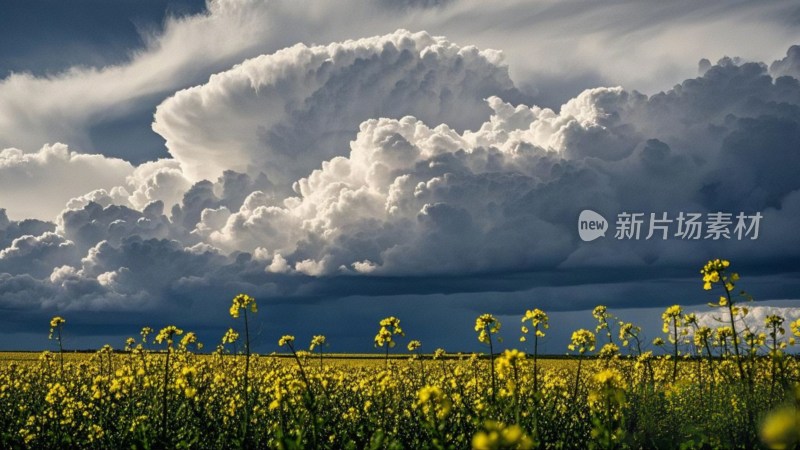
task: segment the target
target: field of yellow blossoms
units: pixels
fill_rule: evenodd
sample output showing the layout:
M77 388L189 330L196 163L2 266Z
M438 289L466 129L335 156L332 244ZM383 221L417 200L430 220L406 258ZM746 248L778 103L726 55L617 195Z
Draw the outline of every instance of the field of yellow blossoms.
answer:
M675 305L664 310L662 334L652 342L642 342L642 329L615 317L602 305L593 310L597 328L575 330L567 350L573 357L559 360L539 358L539 343L551 327L546 313L536 308L521 315L519 350L495 351L501 323L489 313L478 316L474 325L477 339L486 346L484 354L452 355L439 348L433 354L420 354L421 342L406 338L399 319L391 316L378 322L374 342L381 357L366 361L340 359L324 353L326 338L322 335L302 343L287 335L279 339L285 355L257 356L250 352L249 325L257 311L256 300L242 293L234 298L229 312L240 326L225 333L213 353L203 351L194 334L171 325L159 331L146 328L120 352L106 346L90 356L62 352L62 333L69 318L53 317L50 336L60 350L26 360L8 358L0 363L0 448L62 449L237 448L421 449L578 448L795 448L799 443L800 361L789 350L800 333L800 321L789 323L779 316L769 316L759 332L744 326L749 298L735 287L739 277L725 260L711 260L701 271L703 287L718 299L712 306L728 311L728 322L714 329L699 325L697 318Z

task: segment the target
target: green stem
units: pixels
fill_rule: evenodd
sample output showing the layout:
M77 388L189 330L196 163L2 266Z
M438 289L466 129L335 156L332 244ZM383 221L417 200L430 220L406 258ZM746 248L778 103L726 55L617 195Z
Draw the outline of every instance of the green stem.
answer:
M307 391L309 396L309 410L312 416L312 448L317 448L317 430L316 407L316 402L314 394L302 364L292 344L288 341L287 345L291 351L298 366L302 378L307 387Z
M575 382L573 390L573 402L577 402L577 397L579 385L580 376L581 372L582 358L582 353L580 353L578 357L578 367L577 369Z
M538 324L534 331L534 352L533 371L534 393L538 395L539 390L538 389L538 329Z
M777 378L776 371L776 365L778 356L777 331L777 325L773 323L772 328L771 334L772 342L771 367L771 376L770 393L769 397L771 402L773 397Z
M64 373L64 358L63 354L62 333L62 328L59 324L58 331L59 352L60 362L60 375L63 383Z
M491 337L491 333L489 331L488 336L490 351L490 357L491 379L492 394L491 398L493 404L495 400L496 391L496 387L495 372L494 366L493 349L493 345Z
M249 325L246 307L244 310L245 334L245 351L246 359L243 385L244 391L243 395L244 401L244 412L243 435L243 443L247 446L249 419L249 401L248 397L249 381L250 350L249 331Z
M674 356L673 365L672 382L675 383L677 375L678 353L678 341L677 322L677 318L673 318L673 343L674 347L673 358Z
M169 372L169 359L171 351L171 345L168 344L165 358L164 379L164 383L162 397L162 412L161 435L162 443L166 446L167 441L168 417L167 413L168 405L168 394Z
M733 312L733 304L731 296L727 286L723 285L726 295L728 301L727 304L729 312L732 331L733 333L733 338L734 350L736 358L737 366L741 381L742 380L746 380L745 374L741 359L740 354L738 343L738 333L736 329L735 318Z

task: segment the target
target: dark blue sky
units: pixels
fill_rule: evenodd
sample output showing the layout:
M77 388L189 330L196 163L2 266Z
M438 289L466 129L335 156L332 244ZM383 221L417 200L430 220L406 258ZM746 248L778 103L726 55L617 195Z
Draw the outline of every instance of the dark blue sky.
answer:
M205 11L205 2L201 0L79 0L73 1L45 0L5 0L2 5L0 17L0 27L2 34L0 41L0 76L5 77L11 72L29 72L38 76L56 74L75 66L100 67L123 63L129 60L131 52L144 47L143 36L159 34L167 17L181 17Z

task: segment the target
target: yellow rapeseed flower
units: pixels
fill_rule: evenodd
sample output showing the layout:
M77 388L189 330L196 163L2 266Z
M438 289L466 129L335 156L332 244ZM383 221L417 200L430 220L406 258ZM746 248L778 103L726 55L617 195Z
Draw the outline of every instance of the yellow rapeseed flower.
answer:
M570 351L577 351L582 354L588 351L594 351L596 341L595 336L591 331L584 329L580 329L573 332L571 338L571 343L567 346Z
M160 330L158 334L155 339L155 342L160 344L165 341L170 345L172 345L174 336L183 334L183 330L176 327L177 326L170 325Z
M316 335L314 336L313 336L310 344L309 351L313 351L316 347L320 347L326 344L326 337L323 335Z
M379 323L380 328L374 339L375 347L382 347L386 345L390 348L393 348L396 344L393 338L393 335L397 335L404 336L404 332L400 326L400 320L394 316L390 316L381 320Z
M530 449L534 447L534 442L523 430L519 425L514 425L506 426L503 422L490 421L486 421L482 429L473 436L472 443L472 449L477 450L513 449L524 450Z
M800 415L796 409L790 406L786 406L772 412L765 418L761 428L761 439L770 449L782 449L795 448L795 446L800 440Z
M246 294L239 294L233 298L231 306L229 311L230 315L234 318L238 318L241 310L245 310L250 309L253 314L257 312L256 300L252 297Z
M493 315L487 313L481 315L476 318L475 327L474 326L475 331L479 333L478 340L483 343L489 343L490 335L499 332L501 324Z

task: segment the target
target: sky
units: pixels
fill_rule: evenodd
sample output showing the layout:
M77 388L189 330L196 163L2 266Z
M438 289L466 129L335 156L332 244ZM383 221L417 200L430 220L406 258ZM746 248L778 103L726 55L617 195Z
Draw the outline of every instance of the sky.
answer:
M707 306L722 291L704 292L699 270L708 259L727 258L742 277L739 287L755 297L750 319L754 327L771 312L800 319L800 57L800 7L794 2L598 2L431 0L390 1L134 0L13 1L4 4L0 30L0 349L46 349L49 317L64 316L66 348L118 347L145 326L179 325L213 348L227 328L242 325L226 315L232 298L241 291L256 297L260 309L254 320L256 351L273 352L282 334L329 336L330 351L369 351L381 317L399 316L409 339L421 339L424 350L481 351L473 329L475 317L487 311L500 317L506 346L518 345L520 315L539 307L552 315L545 351L562 354L572 329L594 327L590 309L602 303L622 320L641 323L649 340L660 334L660 311L677 302L712 323L719 312Z

